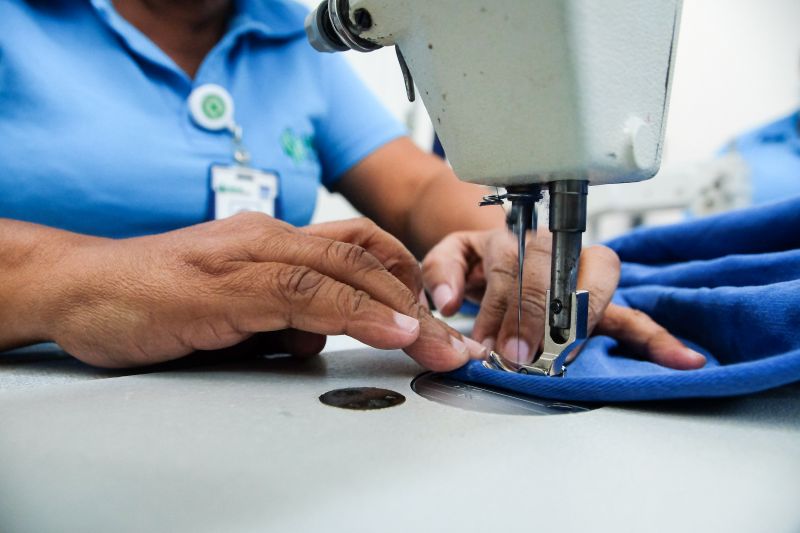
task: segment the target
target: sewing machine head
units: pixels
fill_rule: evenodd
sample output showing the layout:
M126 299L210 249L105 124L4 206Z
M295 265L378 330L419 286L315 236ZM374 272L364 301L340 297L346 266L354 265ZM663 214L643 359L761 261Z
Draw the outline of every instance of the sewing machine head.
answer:
M535 228L535 207L544 186L549 192L553 255L545 350L540 365L516 365L515 369L559 375L570 339L580 334L572 309L577 304L579 313L585 313L575 282L586 215L587 185L640 181L652 177L659 168L675 44L682 0L606 0L602 2L575 0L325 0L309 17L306 24L310 42L320 51L369 50L395 45L410 99L414 98L415 82L454 171L464 181L507 188L507 195L486 199L490 203L508 199L513 203L509 226L519 236L523 251L526 230ZM555 353L548 355L548 338Z

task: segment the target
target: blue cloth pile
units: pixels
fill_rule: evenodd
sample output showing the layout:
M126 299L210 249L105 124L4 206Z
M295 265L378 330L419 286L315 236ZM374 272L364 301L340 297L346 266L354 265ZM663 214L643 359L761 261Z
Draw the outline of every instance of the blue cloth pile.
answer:
M580 356L571 363L564 379L524 375L489 369L474 361L450 374L455 378L546 398L575 401L615 402L742 395L772 388L800 380L800 197L665 227L641 229L607 243L623 260L621 281L614 302L639 309L708 358L705 368L688 371L671 370L646 361L626 357L614 339L602 336L589 338Z

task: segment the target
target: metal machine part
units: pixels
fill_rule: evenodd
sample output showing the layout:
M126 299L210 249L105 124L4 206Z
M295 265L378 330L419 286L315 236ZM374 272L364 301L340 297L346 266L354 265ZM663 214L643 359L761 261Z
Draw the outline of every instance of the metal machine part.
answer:
M536 373L549 376L562 375L563 361L574 347L575 342L580 342L587 337L586 326L588 319L588 291L577 291L577 277L582 241L582 235L586 228L586 218L588 182L584 180L566 180L553 182L548 185L550 202L549 225L552 236L551 283L545 303L548 318L545 327L544 351L532 366L522 361L510 361L506 364L492 364L493 368L515 371ZM522 293L526 239L527 232L537 229L536 204L542 197L540 185L509 187L505 195L492 195L485 198L481 205L492 205L507 200L513 204L507 220L508 229L518 238L518 285L517 338L520 337L520 326L522 315ZM503 357L495 351L495 359Z
M577 355L588 335L588 311L589 295L588 291L574 291L570 297L570 325L567 337L562 337L563 329L555 335L549 321L545 323L545 330L543 350L540 356L532 363L511 362L500 354L492 350L484 364L488 368L525 374L539 375L552 377L566 375L566 359L573 354ZM547 291L547 300L551 302L551 292Z
M322 403L330 406L353 410L370 410L381 409L399 405L405 403L405 397L400 393L387 389L371 387L351 387L349 388L337 389L329 391L321 395L319 399Z
M366 9L358 9L354 11L352 20L350 16L349 0L323 0L314 10L309 13L305 21L305 27L308 41L317 51L330 53L349 50L350 49L362 52L369 52L382 47L359 37L359 33L372 28L372 17ZM408 100L412 102L416 99L413 78L399 46L395 46L396 54L403 77Z
M351 19L349 13L350 9L348 0L325 0L306 17L305 27L309 43L317 50L321 52L331 52L344 51L352 49L361 52L370 52L382 46L358 37L359 32L369 29L372 25L372 21L368 11L362 10L358 13L354 13L355 17Z
M550 197L549 223L552 236L551 281L550 297L548 297L548 322L553 340L568 339L572 332L572 297L576 290L579 259L581 251L582 235L586 228L586 217L588 182L579 180L556 181L549 185Z
M514 187L507 189L506 198L511 202L512 206L506 221L509 229L517 239L517 250L518 268L517 273L518 289L517 326L516 335L517 339L521 339L522 304L524 272L524 261L527 235L529 231L536 233L538 222L536 204L542 197L540 186L536 185L523 187ZM518 345L517 354L521 353Z
M575 290L586 215L588 185L645 181L653 176L659 167L682 1L608 0L599 3L580 0L433 0L324 0L306 20L308 39L318 51L331 52L349 49L365 52L383 46L395 46L410 100L414 98L413 81L418 82L421 97L456 175L466 182L506 188L507 194L486 197L481 204L513 203L507 226L517 236L519 292L520 297L527 232L536 229L536 204L544 186L549 190L552 240L551 287L546 303L547 316L544 354L528 370L545 375L560 375L564 357L584 335L588 314L588 295ZM516 317L521 323L521 307Z
M411 384L412 389L419 395L429 400L445 405L476 412L493 414L534 416L584 413L599 408L597 404L577 404L529 396L502 390L487 386L462 382L434 372L427 372L416 377Z
M547 294L545 303L548 317L545 327L544 351L532 366L520 361L508 361L496 352L492 352L488 366L501 370L540 374L550 376L563 375L563 361L587 336L589 292L577 290L577 276L582 243L582 234L586 229L588 181L583 180L564 180L550 183L548 187L550 200L549 225L552 235L551 274L551 287ZM542 197L541 187L537 184L525 187L508 187L505 195L486 195L480 205L499 205L505 200L511 201L512 206L506 220L508 230L518 238L518 294L517 337L519 338L522 309L522 285L527 231L537 230L536 204Z
M528 231L536 232L538 225L538 220L536 208L537 202L541 200L542 196L541 186L535 184L527 186L508 187L504 196L496 196L492 198L505 199L511 202L511 209L507 218L507 225L510 231L516 236L520 237L524 240ZM490 202L484 200L483 204L488 206Z
M589 292L584 290L577 291L573 289L569 294L569 325L566 329L554 327L550 321L545 323L544 343L542 353L530 367L524 367L531 373L538 373L549 376L563 375L566 369L565 364L567 357L581 348L588 335ZM547 291L547 301L552 304L556 301L552 296L552 291Z

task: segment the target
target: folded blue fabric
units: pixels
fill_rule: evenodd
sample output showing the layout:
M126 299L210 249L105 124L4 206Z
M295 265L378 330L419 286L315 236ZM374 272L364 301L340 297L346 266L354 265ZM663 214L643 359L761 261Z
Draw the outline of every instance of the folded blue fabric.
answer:
M690 371L671 370L648 362L626 357L614 339L602 336L590 338L563 378L551 378L490 370L475 361L451 373L457 379L485 384L536 396L560 400L614 402L743 395L772 388L800 380L800 197L665 227L640 229L608 243L623 261L620 285L614 302L641 310L709 359L704 368Z

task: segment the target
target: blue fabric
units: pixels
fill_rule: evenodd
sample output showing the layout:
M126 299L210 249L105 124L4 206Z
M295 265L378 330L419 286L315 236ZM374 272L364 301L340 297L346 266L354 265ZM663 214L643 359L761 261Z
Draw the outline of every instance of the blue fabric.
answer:
M405 132L350 70L341 54L319 54L307 44L302 24L307 10L292 2L280 0L240 0L225 36L206 57L194 80L189 77L165 53L115 11L110 0L71 0L47 1L3 0L0 4L0 217L29 221L95 235L122 237L160 232L204 221L209 216L209 165L233 162L230 133L204 131L191 122L186 100L193 87L209 82L224 86L233 96L237 120L243 127L245 144L252 154L254 166L279 172L281 188L275 215L295 225L307 224L313 212L319 183L332 187L345 171L381 145Z
M591 338L578 358L570 365L565 378L528 376L487 369L475 361L454 372L454 377L538 396L561 400L614 402L741 395L768 389L800 380L800 196L789 200L670 226L642 229L607 243L619 254L623 262L620 286L614 301L643 311L695 349L709 357L703 369L687 371L671 370L645 361L628 358L612 338L600 336Z
M777 121L741 135L732 142L723 152L734 150L742 156L749 169L754 203L761 203L779 200L800 194L800 131L800 110Z

